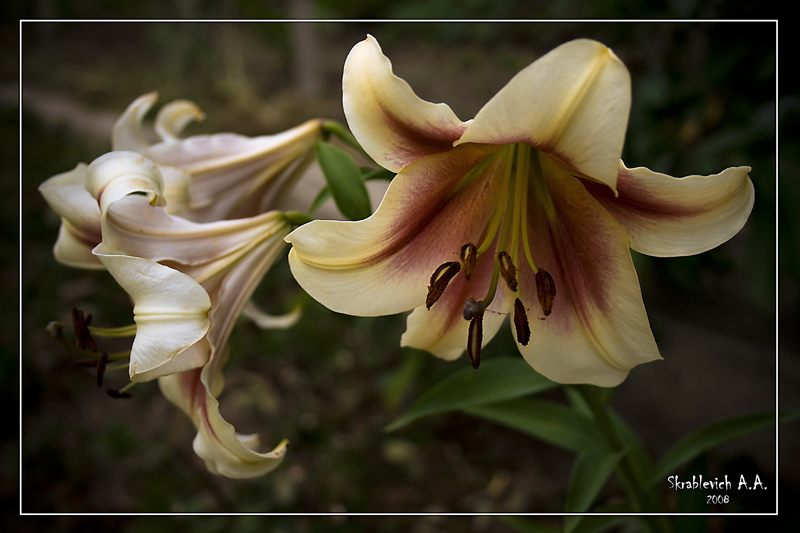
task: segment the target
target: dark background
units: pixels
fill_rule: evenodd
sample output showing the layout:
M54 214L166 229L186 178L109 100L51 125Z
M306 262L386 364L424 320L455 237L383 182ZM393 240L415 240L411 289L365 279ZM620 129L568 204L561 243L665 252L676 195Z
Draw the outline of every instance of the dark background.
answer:
M359 318L333 314L300 292L282 259L259 288L258 302L270 312L283 313L302 300L305 316L291 331L263 332L244 320L233 330L222 412L243 433L258 432L268 448L289 437L288 457L275 472L254 480L230 480L208 474L190 446L195 433L190 421L162 397L155 383L136 386L131 400L111 400L43 329L50 320L66 320L73 304L93 314L97 325L115 326L130 323L130 303L107 273L79 271L55 263L51 251L60 224L36 190L41 181L109 151L112 122L133 99L152 90L160 91L159 105L180 97L196 101L208 115L205 122L188 127L187 134L231 131L251 135L274 133L319 116L341 120L341 69L349 49L369 33L377 38L396 70L424 100L447 102L462 120L468 119L519 70L563 41L591 37L611 46L632 72L633 106L623 158L628 166L643 166L677 176L716 173L729 166L750 165L757 201L747 227L721 248L690 258L656 259L635 255L646 307L664 360L638 367L618 389L613 402L656 458L684 433L725 417L770 409L775 403L775 349L780 346L782 408L798 407L800 341L796 331L799 269L796 179L780 179L776 193L775 84L776 26L769 22L544 22L442 23L322 22L303 27L295 23L23 23L22 27L22 228L21 386L22 464L12 430L2 449L3 494L13 501L20 467L23 513L258 512L557 512L562 510L572 455L507 429L459 414L430 417L389 435L382 429L434 383L467 364L466 357L449 364L422 352L398 348L405 317ZM459 11L451 1L385 3L368 0L347 3L320 0L310 6L311 16L336 18L421 17L620 17L632 6L642 16L748 16L747 11L722 11L720 2L663 3L598 2L588 11L572 3L470 1ZM488 517L442 519L417 516L388 521L364 518L173 518L169 525L199 531L316 531L508 531L507 527ZM141 2L113 12L111 2L72 4L40 1L36 12L19 8L18 17L119 18L182 17L240 18L303 16L274 1L253 8L237 2ZM775 438L769 431L716 449L704 458L709 476L759 475L769 489L762 494L733 494L731 505L699 511L773 512L775 496ZM796 428L781 426L781 488L791 506L800 474L795 456L800 446ZM19 114L15 58L4 56L2 91L3 138L11 139ZM4 327L3 392L10 406L19 393L13 327ZM168 523L150 518L105 517L98 525L127 532L158 531ZM780 95L780 133L797 124L798 94ZM81 518L26 519L54 531L79 531L85 524ZM517 353L505 327L483 353L485 358ZM796 144L781 144L780 172L791 175L800 161ZM736 531L751 524L745 519L710 519L711 531ZM14 228L13 176L8 171L4 227ZM776 202L780 209L780 298L776 307ZM15 264L3 271L8 301L14 297ZM618 502L622 490L611 482L600 501ZM126 371L107 375L108 386L123 387ZM17 237L9 230L2 243L11 258ZM4 161L17 158L14 142L6 142ZM4 34L4 49L14 49L13 35ZM676 503L663 483L668 510Z

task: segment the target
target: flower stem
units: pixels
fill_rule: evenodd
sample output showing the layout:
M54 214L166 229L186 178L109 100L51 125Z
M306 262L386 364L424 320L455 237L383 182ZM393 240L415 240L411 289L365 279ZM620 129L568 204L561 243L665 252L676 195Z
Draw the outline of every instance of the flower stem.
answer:
M612 451L624 451L625 446L617 433L605 408L599 399L594 387L586 385L579 385L574 387L583 398L591 411L597 426ZM625 453L616 470L617 475L622 483L629 498L632 509L636 512L654 512L649 496L639 482L631 465L629 454ZM666 523L657 517L643 516L643 520L651 531L658 533L669 531Z

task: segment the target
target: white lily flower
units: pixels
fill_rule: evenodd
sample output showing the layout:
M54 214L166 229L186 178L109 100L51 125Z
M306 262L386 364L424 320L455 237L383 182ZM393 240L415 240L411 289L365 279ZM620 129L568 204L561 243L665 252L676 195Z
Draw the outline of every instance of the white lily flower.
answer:
M444 104L432 104L417 97L407 83L394 75L376 40L371 36L355 46L345 62L343 85L344 107L350 129L370 156L387 169L398 172L375 214L359 222L315 221L296 229L286 238L293 246L288 259L294 276L310 295L334 311L366 317L412 310L401 345L424 349L450 361L467 351L474 366L478 365L481 346L494 336L506 316L511 316L519 351L534 369L556 382L618 385L636 365L661 358L650 328L629 248L657 257L698 254L727 241L743 227L753 207L754 192L747 167L730 168L716 175L675 178L640 168L628 169L620 160L630 108L630 82L627 68L607 46L585 39L565 43L522 70L481 109L472 121L463 122Z

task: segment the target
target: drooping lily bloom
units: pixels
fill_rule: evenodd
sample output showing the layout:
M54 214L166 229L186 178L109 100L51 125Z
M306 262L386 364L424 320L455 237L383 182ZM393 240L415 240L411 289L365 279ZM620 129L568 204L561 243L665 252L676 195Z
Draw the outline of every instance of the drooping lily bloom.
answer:
M696 255L728 240L743 227L753 206L754 192L747 167L730 168L716 175L675 178L643 168L628 168L620 161L630 107L630 79L626 67L608 47L591 40L574 40L556 48L520 72L480 110L473 120L463 123L447 105L426 102L417 97L407 83L394 75L376 40L371 36L354 47L345 63L343 83L344 107L350 129L373 160L397 174L375 214L359 222L314 221L297 229L286 238L293 246L289 256L292 273L306 291L333 311L362 316L386 315L411 310L401 344L429 351L451 361L467 351L475 367L482 349L509 316L519 350L532 367L552 380L564 383L619 384L635 365L661 358L649 326L629 248L654 256Z
M237 435L233 427L220 416L217 398L223 387L221 369L228 357L227 342L233 325L263 276L285 248L284 239L291 227L283 212L274 211L248 218L207 223L196 223L168 213L164 207L159 167L142 156L132 152L111 152L95 160L87 169L87 190L96 197L101 215L102 241L93 252L133 300L136 334L130 356L130 376L133 381L147 381L161 377L161 387L167 397L189 415L198 429L194 447L211 471L232 477L250 477L263 474L278 465L285 451L285 441L270 453L258 453L253 449L258 437Z
M173 101L162 108L155 119L154 130L162 141L152 145L142 132L142 119L157 100L157 93L153 92L139 98L130 105L116 123L112 136L112 149L140 152L159 165L166 179L168 203L179 205L169 211L194 221L201 222L254 216L271 208L278 208L282 199L309 168L314 158L314 141L320 137L323 123L322 119L314 119L282 133L252 137L229 133L193 136L183 139L178 136L191 121L204 119L204 114L194 103L184 100Z
M322 120L312 120L280 134L251 137L230 133L195 136L183 139L177 137L192 120L202 120L204 114L194 103L183 100L174 101L162 108L156 117L154 128L161 141L155 144L149 142L142 131L142 119L157 100L157 93L151 93L134 100L117 122L112 133L112 146L115 151L137 152L158 164L162 182L161 190L168 212L196 222L203 222L248 217L282 207L281 203L312 163L314 143L321 133ZM86 188L86 164L80 163L71 171L54 176L40 185L40 192L62 221L54 252L56 259L63 264L79 268L102 269L103 265L90 251L100 243L100 214L96 199Z

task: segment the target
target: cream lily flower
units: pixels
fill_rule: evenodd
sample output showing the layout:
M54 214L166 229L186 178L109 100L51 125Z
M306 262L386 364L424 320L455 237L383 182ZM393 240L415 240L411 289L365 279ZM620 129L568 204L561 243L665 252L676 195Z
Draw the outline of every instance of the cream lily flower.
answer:
M249 477L264 474L279 464L285 452L285 441L270 453L256 453L257 435L237 435L233 427L220 416L217 398L223 387L221 369L227 358L227 341L235 321L263 276L285 248L284 239L291 227L283 213L274 211L250 218L208 223L196 223L168 213L162 204L159 187L162 181L158 167L143 156L132 152L113 152L96 159L87 169L89 191L96 195L100 209L103 241L93 252L133 299L136 334L130 356L130 376L133 381L147 381L158 378L165 395L189 415L198 429L194 447L212 472L232 477Z
M717 175L674 178L642 168L627 169L620 160L630 106L630 81L627 69L608 47L591 40L574 40L556 48L519 73L468 122L461 122L446 104L433 104L419 99L405 81L395 76L376 40L371 36L354 47L345 63L343 83L344 107L351 131L374 160L397 174L375 214L359 222L314 221L295 230L286 238L293 246L288 259L294 276L307 292L334 311L363 316L392 314L413 309L400 344L429 351L451 361L467 350L476 367L482 346L496 334L506 315L511 316L519 351L534 369L556 382L618 385L635 365L661 358L649 326L629 248L654 256L696 255L728 240L743 227L753 206L754 193L748 167L730 168Z
M162 108L155 119L154 128L161 141L155 144L149 142L142 131L142 119L157 100L158 94L154 92L140 97L131 104L116 123L112 136L112 149L140 152L159 165L166 180L166 194L170 212L198 222L247 217L264 212L271 206L278 206L290 189L308 170L314 158L314 141L320 137L323 123L322 119L314 119L282 133L253 137L229 133L194 136L184 139L178 136L190 122L203 120L205 115L196 104L185 100L173 101Z
M135 100L119 118L112 132L112 150L137 152L158 164L161 177L161 196L168 212L196 222L203 222L252 216L277 208L296 182L308 171L313 160L314 142L320 135L323 120L312 120L280 134L251 137L228 133L179 138L179 134L191 121L204 119L204 114L193 102L178 100L164 106L156 117L154 128L161 141L155 144L149 143L142 130L142 119L157 100L157 93L150 93ZM61 217L61 225L54 249L55 258L64 265L87 269L104 269L102 263L90 251L101 242L100 213L95 196L87 189L87 165L81 162L72 171L53 176L42 184L39 190L52 209Z

